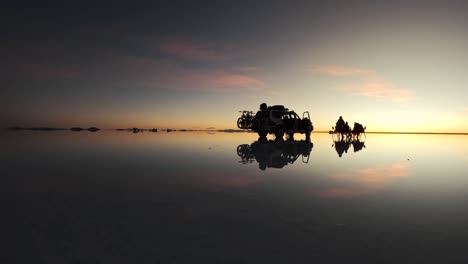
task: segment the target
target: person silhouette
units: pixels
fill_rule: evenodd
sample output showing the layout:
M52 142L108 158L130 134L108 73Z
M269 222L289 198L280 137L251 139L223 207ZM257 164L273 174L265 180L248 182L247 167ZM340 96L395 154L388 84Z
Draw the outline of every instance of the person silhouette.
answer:
M335 130L337 132L341 132L339 133L343 132L343 131L345 124L344 120L343 120L342 116L340 116L336 123Z
M358 125L360 125L356 122L354 122L354 124L352 132L355 133L359 133L359 130Z
M349 128L348 122L345 122L343 129L343 132L346 133L350 133L350 126Z

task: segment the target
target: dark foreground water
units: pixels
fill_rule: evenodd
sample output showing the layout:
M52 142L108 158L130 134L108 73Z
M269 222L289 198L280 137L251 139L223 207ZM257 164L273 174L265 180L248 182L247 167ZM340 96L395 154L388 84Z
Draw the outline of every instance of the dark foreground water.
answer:
M47 132L21 131L1 133L1 234L0 263L462 263L468 260L468 136L394 135L368 135L364 143L335 143L329 134L312 134L312 141L258 142L255 134L239 133L165 132L132 134L127 132L100 131L96 133L59 131Z

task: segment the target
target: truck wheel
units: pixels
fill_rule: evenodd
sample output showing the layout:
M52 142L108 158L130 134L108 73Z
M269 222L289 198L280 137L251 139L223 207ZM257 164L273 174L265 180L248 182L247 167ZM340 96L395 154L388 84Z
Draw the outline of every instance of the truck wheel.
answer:
M260 138L266 138L267 134L267 132L263 131L259 131L258 134Z
M277 139L282 139L284 135L284 129L280 127L281 128L277 128L275 132L275 135Z
M249 145L247 144L241 144L243 145L239 145L237 148L237 155L241 157L244 155L246 155L244 154L248 151L246 151Z
M245 119L241 117L239 119L238 117L237 124L238 128L243 129L245 126Z

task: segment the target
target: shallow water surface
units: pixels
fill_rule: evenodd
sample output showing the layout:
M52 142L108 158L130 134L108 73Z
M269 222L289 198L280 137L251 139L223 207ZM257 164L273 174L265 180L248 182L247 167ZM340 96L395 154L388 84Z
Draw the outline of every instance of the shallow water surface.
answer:
M2 223L4 240L9 243L1 249L2 263L269 263L341 263L345 262L374 263L452 262L468 260L465 252L468 239L468 209L466 205L468 190L468 137L436 135L386 135L368 134L364 141L351 143L335 142L329 134L313 134L310 142L300 137L293 141L258 140L254 133L182 132L134 133L109 131L91 132L54 131L50 132L19 131L2 133L2 181L1 188L3 216Z

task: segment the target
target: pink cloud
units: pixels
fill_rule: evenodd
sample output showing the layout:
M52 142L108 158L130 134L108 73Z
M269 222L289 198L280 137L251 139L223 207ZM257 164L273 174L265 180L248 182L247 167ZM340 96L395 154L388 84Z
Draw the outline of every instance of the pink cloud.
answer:
M223 90L233 88L240 88L244 89L255 90L262 89L266 84L262 81L246 75L229 73L221 72L213 72L211 73L193 74L190 78L191 83L194 87L210 89L218 89Z
M176 76L182 70L175 62L165 59L154 59L145 57L133 56L121 56L123 57L114 58L103 65L105 69L112 74L116 72L121 74L120 78L121 77L126 77L137 80L151 79L155 80L160 79L161 76L172 76L172 71Z
M242 188L263 183L267 178L265 177L261 177L257 175L243 174L242 175L223 172L217 173L206 174L199 177L193 179L197 181L191 184L192 187L205 188L213 188L213 187L217 188L221 187L226 188Z
M255 72L259 71L259 68L258 67L248 66L244 66L242 67L238 67L237 70L241 72Z
M364 183L367 187L377 189L382 188L390 182L398 178L403 177L407 177L409 174L409 162L398 162L387 165L383 165L372 167L362 169L357 171L358 179L359 182Z
M354 190L350 188L330 188L320 193L319 196L322 198L348 198L357 197L362 195L366 193L362 190Z
M265 83L261 80L253 76L234 71L204 70L192 69L183 67L176 62L168 60L158 60L142 57L137 57L129 56L113 60L106 67L111 74L118 72L118 78L113 77L113 80L120 84L141 86L150 89L157 88L181 90L194 91L207 91L220 92L236 90L259 90L265 88Z
M366 76L373 74L371 72L364 70L356 68L352 68L339 66L314 66L314 67L306 69L308 71L314 73L328 75L342 77L349 76L353 77Z
M413 99L413 95L411 91L407 89L399 87L378 74L372 71L356 68L337 66L315 66L306 70L316 74L326 75L340 78L347 77L351 77L358 80L352 80L353 83L341 85L335 87L336 90L353 94L367 97L378 100L387 100L399 103L405 103L410 101ZM346 81L350 81L347 78Z
M409 165L407 162L397 162L390 164L380 165L372 167L360 169L346 173L340 173L331 177L339 184L348 186L346 187L332 187L320 192L317 196L324 198L345 198L356 197L371 194L383 189L394 181L399 178L410 176Z
M164 53L175 56L179 58L200 61L219 61L224 59L228 56L218 48L206 43L196 42L191 40L180 38L174 38L165 40L159 43L159 50Z
M412 100L412 94L409 90L397 87L394 84L379 80L366 80L358 84L344 85L336 87L337 90L351 93L352 94L363 96L379 100L388 100L399 103L403 103L408 102Z

